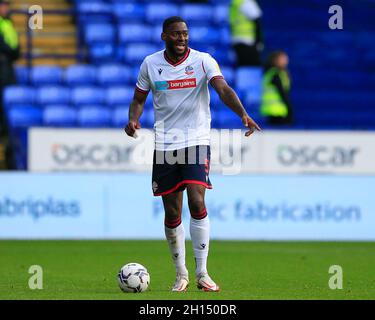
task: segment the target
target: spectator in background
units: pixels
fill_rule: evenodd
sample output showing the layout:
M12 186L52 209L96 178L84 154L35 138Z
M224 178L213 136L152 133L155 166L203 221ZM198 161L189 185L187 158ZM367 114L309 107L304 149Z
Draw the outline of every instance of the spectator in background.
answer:
M237 56L237 66L261 66L261 52L263 49L263 43L261 33L261 28L260 19L262 15L262 11L255 0L232 0L229 13L232 39L232 44Z
M264 72L263 85L263 93L261 107L260 111L263 116L267 118L268 123L276 125L285 124L292 124L292 110L289 97L290 85L290 77L287 68L289 61L288 55L283 51L275 51L268 56Z
M16 80L13 64L20 56L20 51L17 31L16 31L12 21L9 16L9 0L0 0L0 69L1 67L0 79L1 89L5 86L10 84L14 84Z
M13 65L20 55L20 50L18 36L12 21L10 20L9 13L9 1L5 0L0 0L0 136L7 136L7 125L2 105L3 97L3 91L6 86L16 83L16 79ZM7 150L8 156L8 164L11 160L10 150ZM8 167L13 167L9 163Z

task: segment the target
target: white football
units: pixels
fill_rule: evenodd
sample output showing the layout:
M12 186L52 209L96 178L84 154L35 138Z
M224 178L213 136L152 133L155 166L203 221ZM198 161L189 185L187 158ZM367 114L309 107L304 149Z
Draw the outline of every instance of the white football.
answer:
M149 285L150 281L150 276L146 268L142 265L138 263L128 263L121 268L118 274L118 281L120 289L124 292L130 292L135 293L142 292L146 291Z

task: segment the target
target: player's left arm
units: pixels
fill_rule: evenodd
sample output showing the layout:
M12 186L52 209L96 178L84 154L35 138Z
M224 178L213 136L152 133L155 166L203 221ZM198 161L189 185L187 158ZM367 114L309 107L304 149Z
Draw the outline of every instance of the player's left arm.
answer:
M226 105L240 117L244 125L250 129L245 134L245 136L250 136L255 130L261 131L261 129L257 123L248 115L239 98L235 91L231 88L223 78L218 77L211 80L211 84L212 86L218 94L223 103Z

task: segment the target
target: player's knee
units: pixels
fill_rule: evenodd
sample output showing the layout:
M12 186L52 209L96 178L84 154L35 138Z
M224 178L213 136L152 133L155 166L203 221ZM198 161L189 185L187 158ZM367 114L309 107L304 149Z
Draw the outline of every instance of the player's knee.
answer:
M165 213L165 225L172 228L178 226L181 222L181 211L179 208L171 206L171 207L166 208Z
M191 216L196 219L201 219L208 214L206 212L204 200L200 199L191 199L193 200L189 201L189 207Z
M177 208L167 208L169 209L165 210L165 217L170 220L175 220L181 217L181 213L179 209Z

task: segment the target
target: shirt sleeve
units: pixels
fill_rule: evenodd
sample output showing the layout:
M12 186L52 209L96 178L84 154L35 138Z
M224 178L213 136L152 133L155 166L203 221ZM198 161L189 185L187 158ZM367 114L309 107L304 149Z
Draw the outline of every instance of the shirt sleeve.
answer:
M213 81L212 80L220 78L220 79L224 79L223 75L217 62L216 61L211 55L207 54L205 58L202 63L204 72L206 73L206 76L209 82Z
M143 93L148 93L150 89L150 81L147 68L147 63L145 59L141 65L136 85L136 90Z

